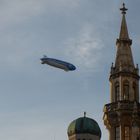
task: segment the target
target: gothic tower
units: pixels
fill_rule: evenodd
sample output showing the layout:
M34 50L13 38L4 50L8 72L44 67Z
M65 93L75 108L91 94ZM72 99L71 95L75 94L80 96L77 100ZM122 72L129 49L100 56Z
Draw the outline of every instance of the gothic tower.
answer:
M115 64L112 64L111 69L109 80L110 82L110 103L105 105L104 108L104 115L103 117L104 123L109 132L109 140L140 140L140 113L139 92L139 72L138 65L136 66L134 65L133 56L131 51L131 47L132 41L129 37L126 20L125 16L126 14L127 9L125 8L125 4L122 5L124 6L120 9L122 12L122 19L120 33L119 37L116 42L117 50Z

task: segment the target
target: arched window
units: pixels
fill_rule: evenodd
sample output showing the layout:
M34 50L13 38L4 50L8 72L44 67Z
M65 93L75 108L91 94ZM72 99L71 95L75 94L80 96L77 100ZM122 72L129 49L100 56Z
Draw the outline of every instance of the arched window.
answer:
M125 130L124 137L125 135L125 140L130 140L130 130L129 126L125 126Z
M136 91L137 93L136 88L136 84L137 83L133 82L133 91L134 95L134 99L135 101L137 97L136 96Z
M120 95L119 86L119 82L116 82L115 85L115 101L119 101L120 99Z
M120 127L115 127L115 140L120 140Z
M129 82L127 81L125 81L123 85L123 90L124 100L129 100Z

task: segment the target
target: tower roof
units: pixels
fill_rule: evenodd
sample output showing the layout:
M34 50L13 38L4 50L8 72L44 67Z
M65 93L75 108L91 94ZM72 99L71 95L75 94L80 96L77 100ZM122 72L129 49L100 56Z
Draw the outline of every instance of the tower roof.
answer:
M70 136L76 134L84 134L86 133L94 135L101 137L101 131L99 126L98 123L94 120L90 118L89 118L84 115L84 117L81 117L71 122L68 128L68 132L67 130L68 136Z
M123 7L119 9L122 11L122 19L120 32L119 39L117 39L117 49L116 60L115 65L116 69L118 69L130 71L132 72L134 69L134 65L133 58L132 54L131 49L132 40L129 37L127 26L125 15L127 10L125 7L125 5L123 2Z

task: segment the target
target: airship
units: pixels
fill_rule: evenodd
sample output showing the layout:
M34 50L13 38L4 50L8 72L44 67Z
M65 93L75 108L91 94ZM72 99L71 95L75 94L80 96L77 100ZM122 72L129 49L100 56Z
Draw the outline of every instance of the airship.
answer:
M39 60L41 60L41 64L47 64L54 67L62 69L65 71L73 71L77 68L72 64L67 62L52 58L47 58L49 57L45 56L44 57Z

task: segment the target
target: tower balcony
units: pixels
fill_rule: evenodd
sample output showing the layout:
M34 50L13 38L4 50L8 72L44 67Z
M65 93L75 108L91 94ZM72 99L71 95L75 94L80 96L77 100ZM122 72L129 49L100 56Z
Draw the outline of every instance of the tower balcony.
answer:
M124 101L119 101L107 104L104 106L104 113L107 113L117 111L135 111L140 112L140 103L139 103L135 101L122 100Z
M104 124L105 124L107 128L111 128L113 125L114 127L118 126L123 123L124 125L128 125L128 126L133 124L135 122L140 125L140 103L139 103L135 101L130 101L122 100L124 101L113 102L115 103L106 104L104 107L104 117L103 115Z

